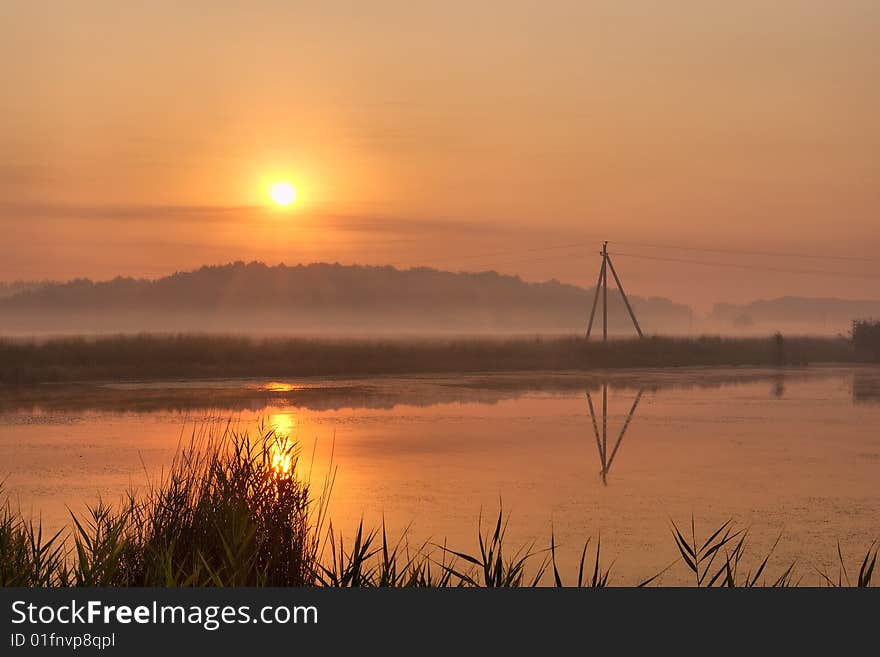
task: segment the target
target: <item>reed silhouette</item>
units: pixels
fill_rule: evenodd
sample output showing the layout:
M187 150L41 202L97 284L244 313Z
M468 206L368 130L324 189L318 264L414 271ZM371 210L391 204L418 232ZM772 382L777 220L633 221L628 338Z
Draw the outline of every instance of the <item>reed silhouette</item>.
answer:
M607 344L585 340L580 336L551 337L376 339L263 338L226 335L193 334L142 334L44 339L0 339L0 384L110 380L141 380L261 377L359 376L392 374L542 371L585 371L601 369L701 366L767 366L780 364L779 344L772 338L729 338L711 335L694 338L654 337L610 340ZM849 338L785 337L785 365L871 360L874 354L856 349Z

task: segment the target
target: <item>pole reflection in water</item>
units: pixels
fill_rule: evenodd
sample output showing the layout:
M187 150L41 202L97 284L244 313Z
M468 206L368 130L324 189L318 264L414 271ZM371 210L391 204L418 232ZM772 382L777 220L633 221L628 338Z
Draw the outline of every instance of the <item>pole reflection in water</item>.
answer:
M643 394L644 388L639 389L626 417L622 427L609 456L608 443L607 438L608 432L607 419L608 389L607 382L602 384L602 422L601 435L598 424L597 417L590 391L586 391L587 400L601 465L600 473L602 478L603 484L607 485L607 476L617 454Z

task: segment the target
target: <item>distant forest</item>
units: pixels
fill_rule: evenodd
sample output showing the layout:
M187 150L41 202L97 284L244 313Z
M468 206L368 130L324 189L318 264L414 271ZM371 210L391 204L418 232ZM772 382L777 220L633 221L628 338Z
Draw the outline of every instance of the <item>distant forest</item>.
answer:
M21 292L35 289L49 285L52 281L22 281L4 282L0 281L0 299L7 297L13 296Z
M790 327L809 327L816 332L847 332L854 319L880 319L880 300L851 300L835 298L809 298L788 296L774 299L754 301L748 304L716 304L708 318L718 326L728 326L734 329L763 331L774 330L785 330Z
M274 333L295 331L346 334L370 333L493 332L518 333L541 332L576 333L585 329L594 291L553 280L534 284L518 277L494 273L455 273L426 268L399 269L389 266L352 266L323 263L293 266L238 262L220 266L210 266L153 280L118 277L110 281L73 280L68 282L6 285L0 295L0 333L55 333L133 331L233 331ZM629 297L645 333L687 331L692 321L692 309L667 299ZM616 332L633 332L620 295L609 286L609 330Z

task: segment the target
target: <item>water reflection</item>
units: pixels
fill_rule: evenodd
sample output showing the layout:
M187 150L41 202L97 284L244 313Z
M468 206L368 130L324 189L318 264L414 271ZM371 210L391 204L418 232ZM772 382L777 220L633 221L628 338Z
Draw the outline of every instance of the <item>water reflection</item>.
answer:
M278 435L271 445L270 451L272 460L271 465L278 477L288 479L294 474L295 466L294 444L288 436L284 436Z
M608 454L608 387L607 383L602 383L602 398L601 437L597 420L597 416L590 391L586 390L586 395L601 466L600 473L603 484L607 485L607 477L617 454L644 392L644 389L640 388L627 414L610 454Z
M271 381L261 386L262 389L272 392L291 392L297 390L302 389L304 386L286 382Z
M777 375L774 379L773 383L772 394L775 398L780 399L784 398L785 392L785 375Z
M711 389L765 381L770 383L772 397L783 398L789 383L835 377L851 382L853 403L868 403L880 400L880 368L859 370L827 368L791 368L781 372L776 368L686 368L662 370L624 370L613 372L560 372L383 378L379 379L275 381L230 380L112 384L85 384L0 387L0 413L80 413L89 411L150 414L159 411L261 412L266 409L286 408L316 411L371 409L392 411L400 405L423 408L452 403L475 403L493 405L536 393L570 395L605 385L609 390L658 391Z
M880 404L880 372L874 369L870 370L855 370L853 375L852 392L852 399L854 404Z
M297 432L297 425L298 423L296 415L292 412L282 412L269 415L269 425L278 435L286 437L295 436Z
M268 458L279 478L321 483L327 475L333 478L331 518L349 536L363 517L368 526L379 526L385 518L393 535L413 524L413 542L448 538L452 546L474 547L474 523L481 508L494 508L500 498L514 512L513 543L544 539L551 519L561 544L572 546L570 567L577 570L578 544L597 532L621 565L621 581L639 581L661 569L675 555L658 552L670 548L666 517L685 520L694 512L705 528L733 515L768 532L755 537L761 550L770 548L784 524L787 536L780 546L780 560L835 556L837 535L866 544L876 535L878 497L880 367L852 367L630 370L613 372L391 377L373 379L274 381L304 387L280 392L266 390L271 379L117 385L0 387L0 474L9 492L53 531L70 524L68 507L79 511L98 494L114 502L133 486L160 479L193 425L223 428L231 417L254 436L261 420L300 441L292 453L281 444ZM174 409L208 409L205 414Z

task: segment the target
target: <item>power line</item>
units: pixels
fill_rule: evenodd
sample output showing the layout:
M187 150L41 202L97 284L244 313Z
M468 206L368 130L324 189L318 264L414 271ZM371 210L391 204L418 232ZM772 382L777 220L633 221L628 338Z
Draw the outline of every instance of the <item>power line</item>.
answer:
M812 259L825 259L845 261L870 262L880 262L880 258L823 254L811 253L793 252L760 251L752 250L721 248L686 246L644 242L616 241L614 243L623 245L691 251L774 257L786 257Z
M617 252L612 253L617 256L660 261L690 264L714 267L730 267L734 268L794 274L823 275L876 279L880 279L878 275L811 269L791 269L734 263L710 262L676 258Z
M880 262L880 258L855 256L810 253L754 250L692 246L646 242L636 242L615 240L611 243L627 246L638 246L650 248L667 249L686 251L767 257L780 257L810 259L823 259L856 262ZM569 249L586 248L595 248L595 242L579 242L521 249L515 249L476 254L468 254L459 256L453 259L441 260L439 264L446 266L451 266L467 260L480 260L502 256ZM553 260L555 258L540 258L488 263L492 265L515 264ZM790 273L814 273L800 271L786 270ZM746 269L746 265L735 265L742 267ZM775 267L767 270L776 271ZM628 257L636 257L634 253ZM862 277L862 275L854 274L854 276ZM851 275L838 272L842 275Z
M579 243L541 247L535 247L531 248L502 251L492 253L463 255L458 257L456 261L467 259L479 259L489 257L511 255L521 253L537 252L564 249L573 248L594 247L596 243Z
M787 251L770 251L724 248L691 246L652 242L637 242L615 240L611 243L627 246L638 246L652 248L713 253L770 257L782 257L812 259L823 259L859 262L880 262L880 257L871 257L825 254ZM500 251L490 253L462 255L456 258L455 262L466 259L475 259L524 253L586 247L595 247L595 242L581 242L541 247Z
M582 255L573 253L508 260L488 260L500 256L546 252L569 249L596 248L595 242L577 242L573 243L497 251L480 254L464 254L454 259L444 260L427 266L452 267L467 260L483 260L487 262L480 264L486 267L556 261ZM731 262L714 262L632 253L614 252L613 255L641 259L703 266L732 268L792 274L811 275L822 275L880 280L880 276L871 274L813 269L796 269ZM826 255L791 252L757 251L750 250L691 246L645 242L615 241L615 244L700 252L773 257L818 258L842 261L865 262L880 262L880 258L836 255ZM136 276L168 276L168 272L142 271ZM11 273L13 269L0 269Z
M494 261L485 266L493 266L517 264L522 264L540 262L559 262L561 256L557 256L550 257L544 256L536 258L521 259L504 261ZM578 255L580 254L563 254L566 256L571 256Z
M793 274L812 275L824 275L873 279L880 279L879 275L816 269L802 269L786 268L739 263L723 262L711 262L681 258L654 256L643 254L615 252L611 254L634 258L703 266L724 267ZM504 265L557 261L561 258L581 254L561 254L556 256L497 261L497 260L486 262L484 266L493 267ZM494 255L501 255L560 249L567 249L594 247L593 243L589 243L564 245L498 252ZM690 247L668 247L689 250L698 250L710 252L737 253L752 255L770 255L770 252L751 252L731 250ZM846 259L871 261L871 259L851 258L840 256L841 259ZM794 257L814 257L804 254L788 254ZM491 253L484 256L471 255L472 258L483 257L490 257ZM631 242L616 242L620 244L636 245ZM451 266L451 261L447 261L444 266Z
M751 250L685 246L645 242L615 241L616 244L701 252L773 257L791 257L812 259L817 258L858 262L880 262L880 258L852 256L814 254L791 252L759 251ZM875 279L880 276L868 274L812 269L795 269L736 263L707 262L682 258L674 258L631 253L616 252L615 255L644 259L710 266L730 267L782 273L828 275ZM466 259L482 259L522 253L542 252L566 249L595 248L595 242L582 242L576 243L500 251L491 253L463 255L454 260L440 261L448 266ZM486 266L491 266L551 261L555 261L562 257L576 254L563 254L559 256L521 259L502 261L489 261Z

